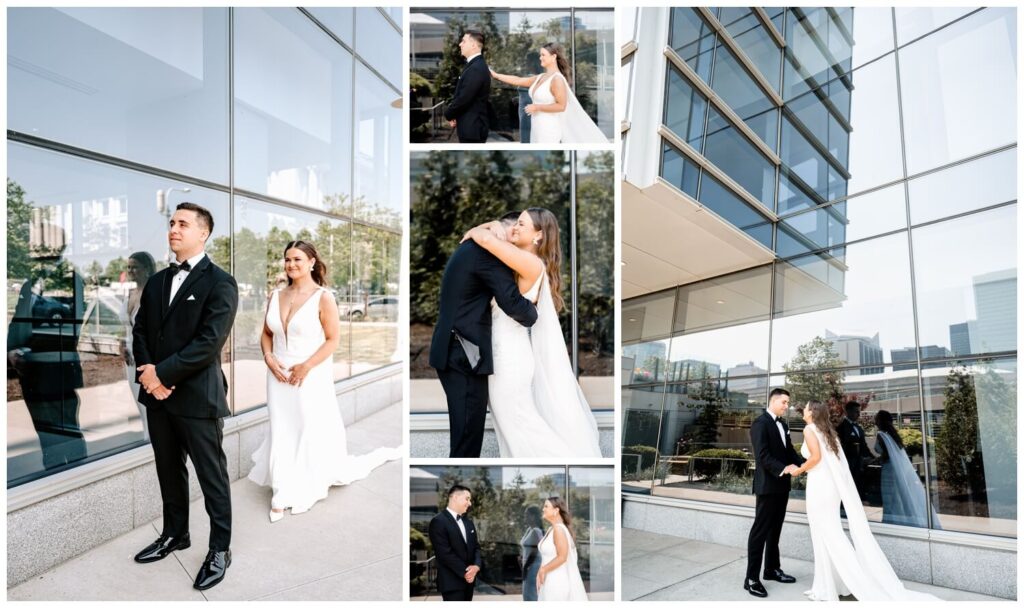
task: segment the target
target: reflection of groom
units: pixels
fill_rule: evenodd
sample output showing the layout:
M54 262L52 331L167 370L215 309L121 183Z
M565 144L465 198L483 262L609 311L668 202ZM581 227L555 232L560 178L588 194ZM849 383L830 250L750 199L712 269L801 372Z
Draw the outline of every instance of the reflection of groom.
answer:
M454 485L448 490L448 506L432 519L429 525L428 534L437 562L437 585L444 601L472 601L476 578L483 566L481 551L478 541L474 524L465 513L471 505L471 491L462 485Z
M192 460L205 500L206 510L210 517L209 551L195 579L194 587L204 591L220 582L231 562L230 543L231 512L230 485L223 445L223 417L229 415L226 396L228 386L221 367L221 352L231 329L239 301L235 278L217 266L206 255L203 248L214 226L210 211L191 203L180 203L170 221L167 240L178 262L152 276L143 289L133 334L133 351L141 387L140 400L147 408L149 428L163 505L163 529L158 539L135 556L136 562L147 563L161 560L175 550L189 548L189 490L186 455Z
M485 143L489 134L491 109L489 101L491 74L482 54L484 39L482 32L474 30L467 30L459 44L461 55L467 59L467 64L458 80L453 98L446 107L444 114L450 126L456 129L460 143Z
M493 373L491 334L491 303L492 297L505 313L524 326L531 327L538 320L535 306L521 295L512 270L472 240L468 240L459 245L448 261L441 282L439 313L431 343L429 364L436 369L447 399L450 430L450 457L480 457L488 399L488 375ZM503 217L502 224L509 228L509 219L520 215L516 211Z
M750 435L756 462L753 484L753 491L756 496L755 518L748 537L748 562L744 589L754 596L766 598L767 592L759 578L759 571L764 557L764 579L793 584L797 580L780 569L779 543L791 487L791 472L805 461L793 448L788 427L782 418L789 406L789 393L783 389L771 390L767 410L751 424Z

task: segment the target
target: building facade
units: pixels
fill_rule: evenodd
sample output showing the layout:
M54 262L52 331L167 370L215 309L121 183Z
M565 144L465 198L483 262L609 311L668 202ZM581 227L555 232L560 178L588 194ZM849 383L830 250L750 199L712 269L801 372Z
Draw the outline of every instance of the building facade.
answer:
M882 409L892 415L929 507L916 518L900 518L880 481L887 462L875 453L865 458L861 496L874 529L903 578L1016 598L1017 351L1016 334L1016 9L661 7L624 11L622 63L628 81L622 96L623 188L622 430L624 525L744 547L752 513L749 424L766 407L769 390L784 386L799 407L813 398L840 407L851 399L864 405L860 420L873 450L878 440L874 418ZM810 559L800 483L790 502L784 552ZM795 407L787 416L799 444L803 423ZM968 573L960 565L975 559L992 566Z
M318 246L343 317L341 343L332 360L341 410L347 423L401 400L398 306L402 247L401 8L334 9L180 8L16 8L8 11L8 396L8 586L158 517L160 504L143 408L136 403L131 357L131 302L150 275L170 262L165 226L177 203L188 200L209 208L216 221L205 252L238 280L240 301L233 332L222 354L232 416L225 420L225 445L232 479L246 476L267 422L265 373L259 342L266 300L282 279L284 243L300 237ZM36 541L56 534L64 539L57 551Z

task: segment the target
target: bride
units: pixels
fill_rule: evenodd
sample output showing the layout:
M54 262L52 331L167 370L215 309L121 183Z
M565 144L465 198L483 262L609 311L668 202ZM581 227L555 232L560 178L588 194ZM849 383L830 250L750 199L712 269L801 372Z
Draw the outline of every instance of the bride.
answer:
M528 88L532 102L524 109L531 118L530 143L608 143L608 139L584 110L571 89L569 77L569 68L564 49L558 43L550 42L543 45L539 51L541 67L545 70L542 74L524 77L500 74L491 70L492 77L509 85Z
M470 230L463 240L470 238L515 271L520 292L537 306L538 319L531 331L517 323L492 302L492 344L494 372L488 379L491 412L498 440L501 457L601 457L596 421L577 381L568 357L558 313L564 306L561 294L561 249L557 219L550 211L540 208L531 208L520 213L514 223L491 222Z
M269 299L261 341L267 372L267 402L269 413L269 433L253 455L254 466L248 477L252 482L273 488L269 520L276 522L283 518L285 509L291 509L292 514L302 513L327 496L330 486L347 484L368 476L372 469L402 455L398 448L378 448L369 454L355 457L347 453L345 428L337 404L332 371L332 356L339 342L340 316L334 297L324 286L327 269L312 244L300 240L288 243L283 254L288 285L274 291Z
M906 589L900 581L872 533L835 430L830 420L827 405L813 401L804 408L803 417L807 424L804 430L804 442L800 453L808 460L794 472L794 476L807 472L806 495L806 510L814 558L814 578L812 588L805 592L809 599L821 601L838 601L840 595L852 594L858 601L879 600L938 600L934 596ZM849 527L850 539L844 532L840 517L840 502L845 508Z
M547 533L538 546L542 562L537 578L538 601L588 601L578 564L578 555L574 536L570 528L571 516L563 500L557 497L549 497L543 504L543 518L551 524Z
M894 425L892 413L881 409L875 416L877 432L875 451L879 455L882 462L881 471L881 489L883 508L882 522L923 527L928 527L928 511L926 491L906 451L902 440ZM941 529L937 513L932 505L933 529Z

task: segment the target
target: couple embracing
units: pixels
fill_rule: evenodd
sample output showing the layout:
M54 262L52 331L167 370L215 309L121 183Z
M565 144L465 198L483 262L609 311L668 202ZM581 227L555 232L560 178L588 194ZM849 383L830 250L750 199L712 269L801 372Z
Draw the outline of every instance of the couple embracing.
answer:
M530 143L608 143L608 139L585 111L573 92L571 76L566 52L562 46L553 42L546 43L539 50L539 59L543 73L524 77L499 74L489 68L483 55L484 34L476 30L469 30L463 36L459 44L460 51L467 63L457 83L454 96L447 106L444 115L456 132L461 143L486 143L493 120L493 108L490 102L490 82L492 78L513 86L527 88L532 102L523 109L530 118Z
M429 363L436 369L447 398L450 429L450 457L479 458L481 451L488 404L492 415L501 457L601 457L596 421L578 383L570 362L558 314L564 305L561 294L561 247L557 218L547 209L531 208L469 230L448 261L441 282L439 315L432 338Z
M781 583L795 583L797 579L780 569L779 542L786 513L792 477L806 474L806 513L814 558L814 575L811 589L804 592L809 599L820 601L838 601L841 596L852 595L859 600L937 600L934 596L906 589L895 573L872 533L858 492L827 405L813 400L803 408L803 442L799 455L794 449L784 417L789 407L790 394L784 389L775 389L770 392L767 410L751 424L750 435L756 460L753 489L756 496L755 518L748 538L748 565L743 588L756 597L766 597L769 593L758 576L763 562L765 579ZM841 504L847 515L849 538L844 531L840 513Z

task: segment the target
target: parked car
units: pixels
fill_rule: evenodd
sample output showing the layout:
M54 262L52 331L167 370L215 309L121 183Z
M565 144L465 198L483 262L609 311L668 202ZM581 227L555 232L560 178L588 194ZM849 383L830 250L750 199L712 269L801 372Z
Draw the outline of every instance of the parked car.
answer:
M371 297L368 302L344 303L339 306L339 311L342 317L347 317L353 321L359 321L364 319L373 320L397 320L398 310L398 300L396 296Z
M32 316L34 320L34 325L39 326L46 324L53 326L59 326L62 320L72 319L72 312L70 306L56 299L46 296L36 295L32 304Z

